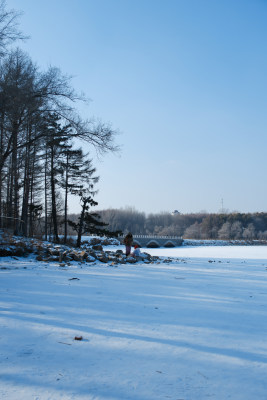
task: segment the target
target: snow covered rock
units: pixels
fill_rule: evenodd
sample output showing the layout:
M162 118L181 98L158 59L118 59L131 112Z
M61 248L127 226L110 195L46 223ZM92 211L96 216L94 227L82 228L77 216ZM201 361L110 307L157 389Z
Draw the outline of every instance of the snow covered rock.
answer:
M134 257L129 256L129 257L126 258L127 263L136 263L137 261L138 260Z

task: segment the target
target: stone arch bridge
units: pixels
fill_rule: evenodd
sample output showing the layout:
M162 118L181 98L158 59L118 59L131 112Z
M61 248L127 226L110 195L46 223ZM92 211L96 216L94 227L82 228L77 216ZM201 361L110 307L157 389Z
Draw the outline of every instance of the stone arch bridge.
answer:
M178 236L168 236L148 235L133 235L133 245L137 245L141 247L153 248L164 247L174 247L181 246L183 242L182 238ZM120 240L123 245L123 236L122 237L121 235Z

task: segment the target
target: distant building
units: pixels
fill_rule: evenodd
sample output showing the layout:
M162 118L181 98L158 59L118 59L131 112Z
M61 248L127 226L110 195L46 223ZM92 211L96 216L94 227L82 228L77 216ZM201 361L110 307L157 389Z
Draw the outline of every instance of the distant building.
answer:
M178 215L181 213L177 210L175 210L170 214L174 215Z

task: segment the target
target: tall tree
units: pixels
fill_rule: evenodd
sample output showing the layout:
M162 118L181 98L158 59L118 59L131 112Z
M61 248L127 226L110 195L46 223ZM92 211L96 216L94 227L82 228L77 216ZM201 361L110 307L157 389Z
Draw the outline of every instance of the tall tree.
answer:
M63 152L63 157L60 163L62 170L63 179L61 181L60 185L64 191L65 204L64 207L64 242L66 243L67 238L68 214L68 198L69 194L75 195L79 194L83 187L90 184L90 180L92 179L94 184L98 181L98 177L91 178L96 171L92 164L92 160L88 159L88 155L83 153L82 148L76 149L72 149L71 145L67 146Z
M68 141L69 126L62 126L60 123L60 119L56 113L48 115L46 123L47 123L46 128L47 137L46 146L48 150L46 154L49 160L50 183L51 197L51 210L53 225L54 240L59 243L58 229L57 198L57 184L59 187L59 177L62 173L61 164L61 160L64 153L69 148Z
M87 180L86 185L84 185L79 188L73 188L72 191L73 194L79 196L82 208L78 223L68 220L69 225L77 232L77 247L80 247L81 243L81 238L83 233L88 232L89 227L88 222L89 224L89 218L88 216L90 207L96 206L98 204L93 198L97 192L94 188L94 185L98 182L99 178L98 176L95 176L96 169L91 167L91 160L89 160L88 166L92 168L87 170L86 174L87 174L86 178ZM103 223L103 226L101 222L98 224L103 227L108 224ZM96 223L97 226L97 220Z

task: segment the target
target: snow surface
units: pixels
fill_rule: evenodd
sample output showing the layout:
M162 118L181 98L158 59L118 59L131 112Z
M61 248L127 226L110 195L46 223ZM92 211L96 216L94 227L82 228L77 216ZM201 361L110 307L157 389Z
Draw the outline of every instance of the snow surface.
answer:
M237 259L260 259L267 260L267 246L227 246L227 248L224 246L184 247L183 246L175 248L169 249L168 251L164 248L146 249L142 251L148 252L152 255L165 256L167 251L171 257L189 257L204 258Z
M267 246L219 247L180 248L172 249L150 249L149 253L176 258L172 263L120 265L116 267L104 264L74 264L64 268L55 263L43 263L30 259L0 258L0 398L11 400L23 399L46 400L70 399L105 400L151 400L166 399L181 400L224 399L245 400L267 400L267 308L266 280L267 276ZM83 336L83 341L74 340L75 336Z

